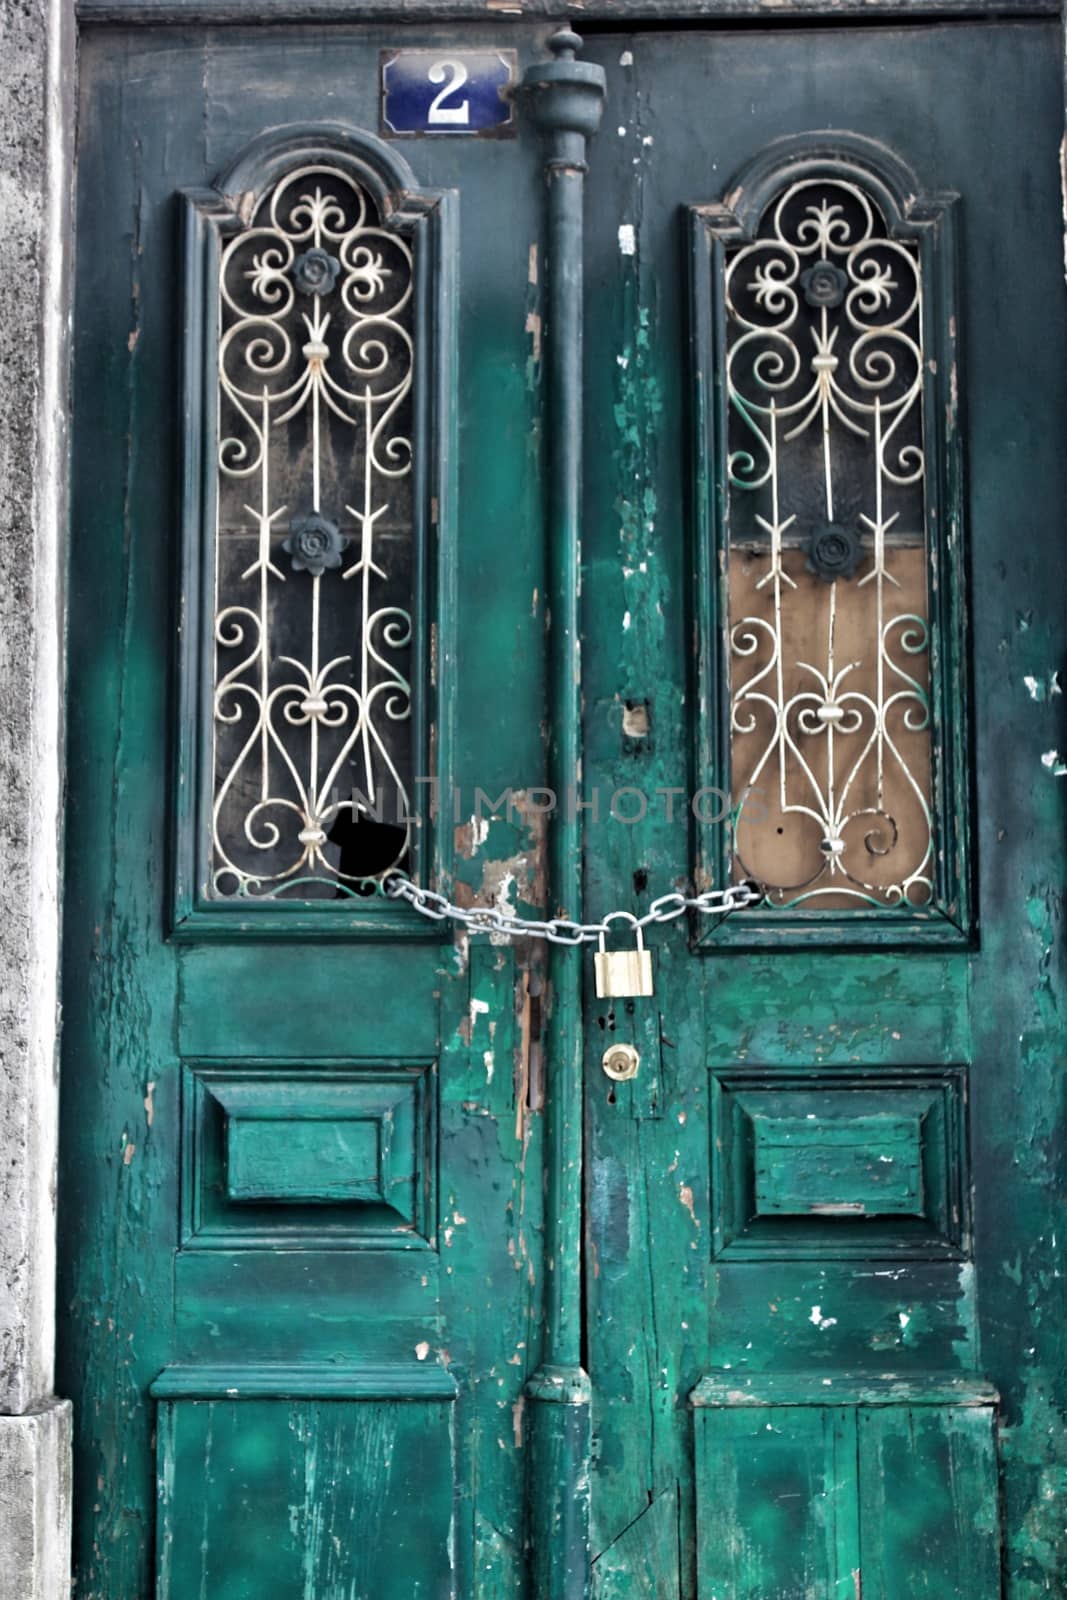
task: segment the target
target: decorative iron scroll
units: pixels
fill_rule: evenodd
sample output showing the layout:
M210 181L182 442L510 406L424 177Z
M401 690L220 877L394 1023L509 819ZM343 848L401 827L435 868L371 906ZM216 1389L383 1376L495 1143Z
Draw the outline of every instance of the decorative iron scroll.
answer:
M728 470L727 586L731 785L735 803L732 867L737 878L755 877L768 889L768 906L834 909L926 906L934 894L930 665L930 565L926 533L923 394L924 365L921 255L914 237L894 237L883 210L857 181L812 175L793 182L768 203L753 237L732 241L723 252Z
M210 893L322 899L359 892L360 884L404 860L409 844L412 765L410 666L414 584L411 393L414 357L412 249L401 235L383 227L373 200L353 176L329 164L305 164L283 176L262 196L247 222L224 244L219 269L219 346Z

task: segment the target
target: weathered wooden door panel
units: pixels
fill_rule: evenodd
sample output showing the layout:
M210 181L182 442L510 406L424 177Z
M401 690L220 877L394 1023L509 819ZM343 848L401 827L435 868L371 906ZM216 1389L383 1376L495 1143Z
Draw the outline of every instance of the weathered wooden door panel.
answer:
M159 1497L157 1592L163 1596L205 1593L222 1600L250 1600L268 1594L371 1597L392 1592L438 1600L453 1593L449 1540L453 1474L450 1408L421 1401L241 1400L219 1398L164 1402L158 1415Z
M597 1556L593 1568L593 1591L597 1600L625 1600L637 1594L652 1594L667 1600L679 1600L681 1592L680 1525L677 1487L668 1487L659 1493L612 1545Z
M859 1533L855 1487L855 1414L842 1407L795 1408L772 1406L765 1408L727 1408L702 1414L698 1420L698 1557L701 1594L737 1596L737 1600L785 1600L821 1596L850 1600L856 1593L854 1575L859 1569Z
M374 581L401 558L405 518L418 548L408 607L389 589L372 646L386 663L406 649L396 607L409 611L413 639L376 730L384 750L407 725L415 729L409 785L449 767L466 811L446 792L414 845L437 859L436 882L492 902L505 882L535 897L535 826L519 805L497 823L488 849L471 797L537 781L542 761L541 487L538 466L539 145L524 124L513 138L384 142L379 135L379 52L398 43L394 30L313 28L88 32L82 50L74 506L63 1212L62 1380L79 1413L77 1587L85 1597L183 1596L444 1595L521 1589L523 1561L522 1385L538 1354L531 1330L541 1272L539 1253L539 1119L530 1112L516 1003L526 984L510 948L475 949L396 907L343 898L339 875L295 903L224 895L203 866L204 727L225 741L236 701L210 702L212 658L231 669L237 632L205 625L218 506L221 584L252 586L242 625L290 629L270 654L307 665L305 607L318 594L326 685L346 676L329 616L371 578L365 565L346 582L336 555L357 564L374 529ZM291 359L349 374L349 422L321 403L312 478L310 400L285 435L261 365L242 423L212 365L215 335L235 328L233 305L271 311L292 304ZM415 347L410 409L368 468L364 426L407 337ZM342 703L310 678L275 731L298 740L313 717L325 746ZM231 479L216 464L216 434L248 426L240 471L255 459L264 405L274 464ZM260 210L302 168L338 208L299 216ZM221 253L255 219L264 232L218 300ZM417 41L432 50L493 43L493 30L423 30ZM246 806L258 796L241 743L228 747ZM226 833L239 870L270 833ZM364 328L347 357L314 355L350 323ZM257 611L257 539L267 538L269 606ZM520 27L507 42L528 60L540 38ZM366 783L354 765L332 781L341 793ZM344 254L348 301L327 297ZM333 816L302 824L315 849Z
M1000 1529L993 1412L987 1407L899 1406L860 1409L858 1467L863 1535L862 1565L864 1593L885 1600L900 1594L997 1594L1000 1583Z
M653 934L656 996L591 1006L587 1029L589 1364L598 1407L593 1546L608 1550L666 1482L681 1485L683 1594L715 1597L941 1593L1000 1596L994 1435L999 1436L1005 1593L1015 1598L1056 1589L1065 1554L1046 1497L1064 1450L1063 1416L1045 1402L1060 1361L1053 1321L1039 1310L1055 1256L1056 1004L1062 981L1053 890L1062 873L1064 790L1048 776L1060 705L1048 675L1063 668L1062 547L1048 528L1063 515L1064 304L1053 162L1063 107L1056 29L1029 24L634 34L589 41L609 81L605 130L591 148L587 240L585 783L600 803L586 818L586 917L623 905L641 914L666 890L760 867L772 905ZM850 834L819 784L828 725L845 751L850 689L877 704L877 675L863 667L863 606L876 604L878 548L884 550L883 619L921 610L938 658L920 670L935 748L907 746L919 786L930 784L931 886L893 906L884 864L916 841L916 816L885 771L886 798L855 799L869 820ZM848 410L850 343L878 314L849 300L848 233L857 192L870 197L897 289L915 266L923 284L923 494L869 470L878 375L867 369L866 414ZM838 1409L846 1373L903 1375L913 1399L932 1401L943 1373L996 1386L981 1407ZM858 850L873 887L863 900L803 899ZM614 1085L596 1067L606 1044L620 1039L640 1049L638 1078ZM775 1383L767 1411L703 1407L704 1384L726 1394ZM785 725L793 746L757 775L745 743ZM816 386L830 373L851 432L831 408L824 463ZM770 324L763 387L738 342ZM765 836L733 783L764 782ZM925 513L929 587L916 575L916 531ZM830 593L836 595L837 663L826 672ZM893 350L901 360L909 314L897 301ZM808 689L807 732L786 702ZM839 542L842 576L815 535Z
M830 1382L782 1375L776 1378L755 1377L734 1388L728 1376L703 1382L695 1393L698 1553L701 1593L759 1597L854 1595L999 1594L1000 1531L992 1392L964 1381L926 1373L918 1385L837 1374Z

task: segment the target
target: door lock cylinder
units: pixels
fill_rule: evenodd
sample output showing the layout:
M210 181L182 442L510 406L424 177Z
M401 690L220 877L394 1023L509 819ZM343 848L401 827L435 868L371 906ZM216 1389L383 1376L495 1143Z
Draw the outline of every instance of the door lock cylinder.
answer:
M614 1043L606 1049L602 1057L602 1067L604 1072L610 1079L620 1082L630 1081L637 1076L641 1057L635 1047L626 1043Z

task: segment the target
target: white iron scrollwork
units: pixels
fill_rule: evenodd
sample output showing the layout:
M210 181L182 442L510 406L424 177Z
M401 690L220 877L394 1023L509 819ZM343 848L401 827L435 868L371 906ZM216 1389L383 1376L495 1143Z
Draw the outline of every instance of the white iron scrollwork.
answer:
M807 178L793 183L768 207L755 238L732 246L726 260L731 720L732 784L741 801L735 817L735 873L762 882L769 906L918 907L932 896L931 750L922 396L924 371L920 258L913 240L891 237L877 204L857 183L843 179Z
M407 241L381 225L371 199L350 175L326 165L306 165L284 176L261 198L247 225L225 244L219 273L218 484L214 629L213 893L221 895L337 896L403 861L408 843L411 766L412 514L411 510L412 254ZM381 822L369 853L367 824Z

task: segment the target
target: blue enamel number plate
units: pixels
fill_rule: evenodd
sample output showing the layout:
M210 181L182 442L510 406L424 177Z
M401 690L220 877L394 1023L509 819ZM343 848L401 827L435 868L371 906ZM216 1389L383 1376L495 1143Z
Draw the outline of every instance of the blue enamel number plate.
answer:
M404 49L382 52L380 60L381 84L381 128L386 135L506 135L513 131L513 102L509 93L516 76L516 53L505 50L461 51L454 52Z

